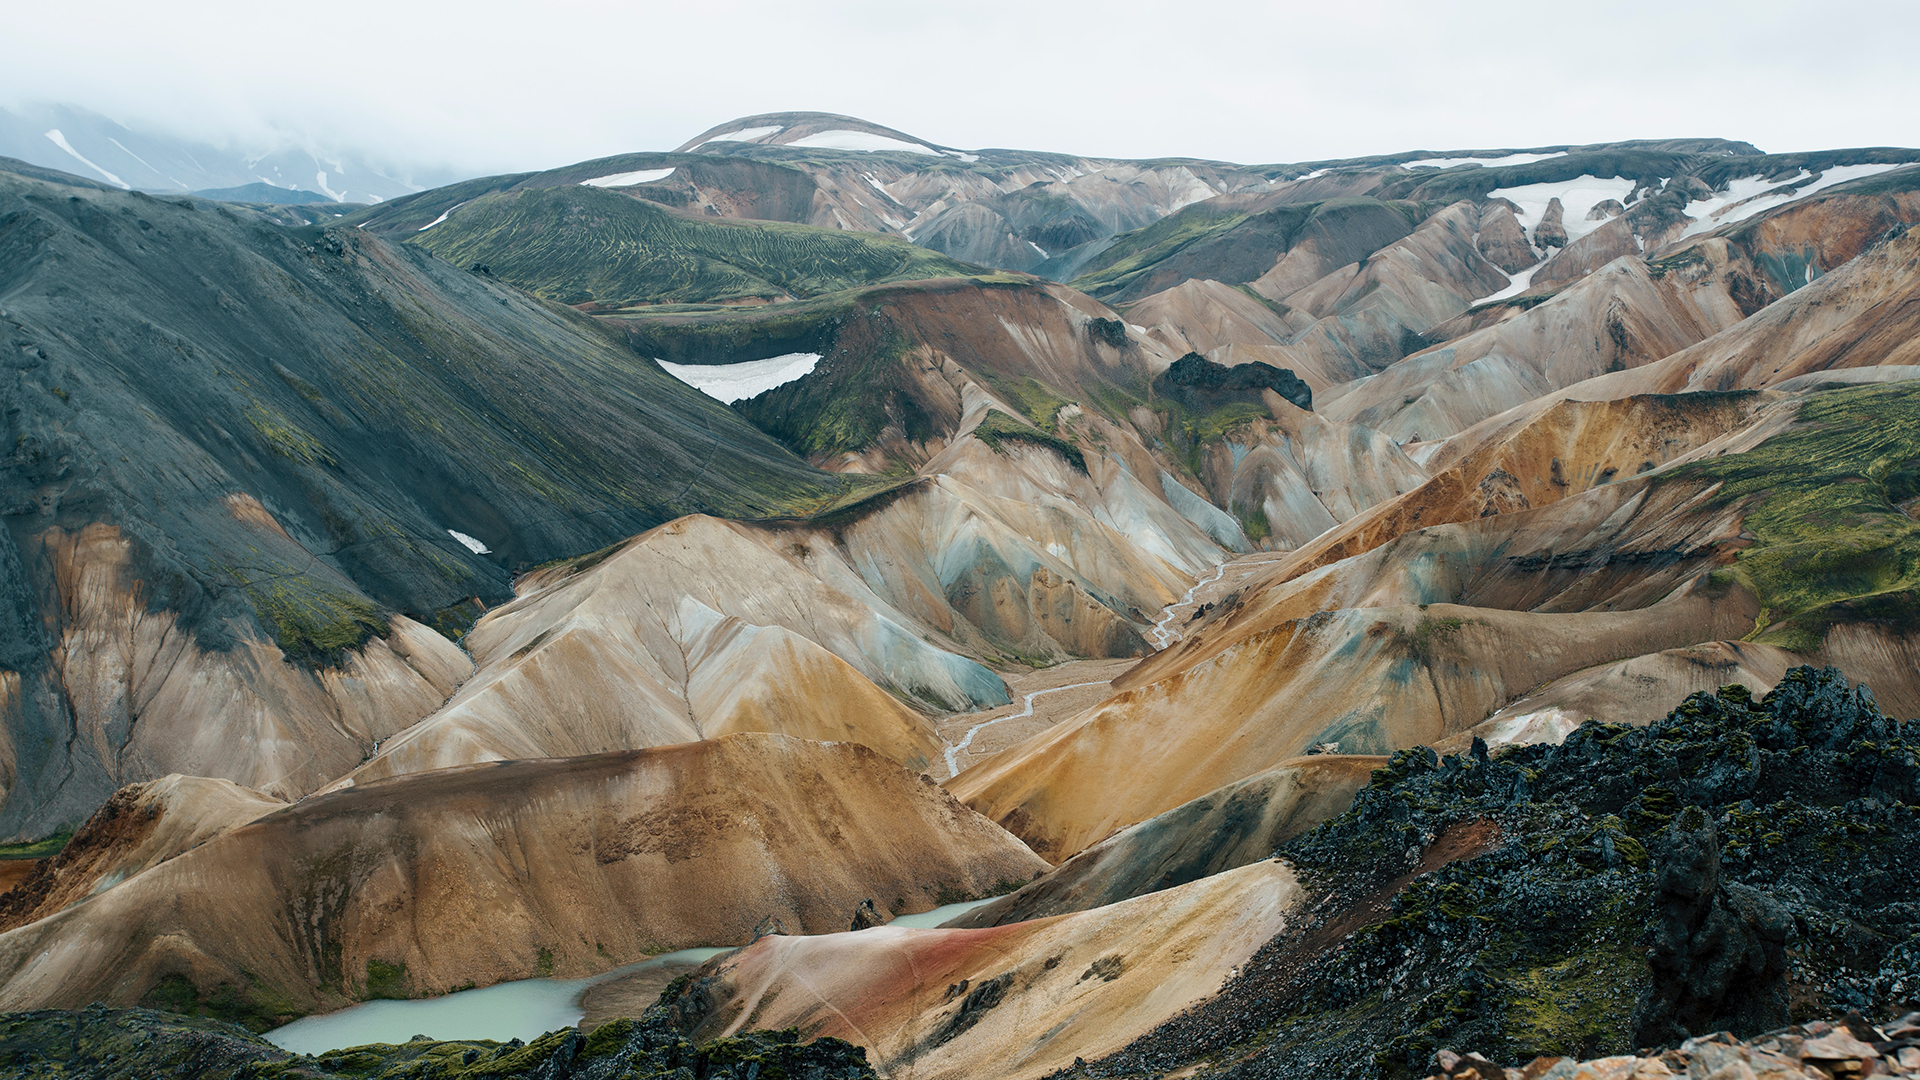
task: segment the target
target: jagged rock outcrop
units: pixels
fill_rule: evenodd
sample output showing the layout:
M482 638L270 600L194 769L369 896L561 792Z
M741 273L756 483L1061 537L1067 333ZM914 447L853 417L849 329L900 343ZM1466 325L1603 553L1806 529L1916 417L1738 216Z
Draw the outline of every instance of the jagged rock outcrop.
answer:
M1720 842L1713 822L1699 806L1688 806L1673 818L1666 831L1648 845L1655 869L1653 912L1647 934L1650 984L1632 1022L1635 1045L1659 1045L1694 1032L1721 1029L1755 1030L1787 1015L1786 947L1788 915L1763 891L1722 880Z
M1231 402L1261 403L1263 391L1272 391L1302 410L1312 410L1312 389L1291 371L1257 361L1228 366L1213 362L1197 353L1188 353L1154 378L1152 385L1155 392L1197 412L1209 412Z
M1521 1068L1503 1067L1475 1053L1463 1055L1448 1049L1435 1054L1439 1070L1427 1080L1569 1080L1586 1075L1598 1080L1659 1080L1666 1077L1754 1076L1787 1080L1833 1080L1869 1075L1905 1076L1920 1075L1920 1012L1911 1012L1877 1027L1855 1011L1833 1020L1820 1020L1791 1025L1743 1040L1723 1031L1688 1039L1665 1051L1644 1048L1638 1053L1583 1061L1576 1057L1540 1056Z
M1267 944L1217 996L1085 1072L1102 1077L1193 1068L1193 1075L1265 1078L1324 1076L1357 1060L1391 1072L1420 1075L1443 1047L1474 1047L1492 1063L1632 1054L1636 1006L1672 1019L1696 1037L1723 1022L1750 1036L1784 1022L1784 1000L1767 981L1785 946L1785 992L1806 1012L1895 1016L1920 978L1910 884L1920 858L1920 770L1912 764L1917 722L1889 719L1838 671L1796 667L1761 701L1738 687L1696 696L1645 729L1589 722L1559 746L1515 747L1495 757L1482 745L1440 760L1423 748L1397 754L1343 816L1283 846L1280 855L1299 869L1312 913ZM1579 1070L1545 1060L1529 1076L1573 1077ZM1823 1062L1881 1060L1853 1046ZM1795 1052L1834 1032L1806 1030ZM1601 1075L1632 1075L1618 1056ZM1448 1072L1474 1067L1454 1054Z

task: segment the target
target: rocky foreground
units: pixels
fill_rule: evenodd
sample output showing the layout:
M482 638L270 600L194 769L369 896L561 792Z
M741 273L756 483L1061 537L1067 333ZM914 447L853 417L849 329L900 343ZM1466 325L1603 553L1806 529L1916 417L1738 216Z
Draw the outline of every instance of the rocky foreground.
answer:
M10 1077L129 1078L183 1080L265 1080L269 1078L384 1080L657 1080L866 1080L875 1076L862 1049L831 1037L802 1044L796 1031L760 1032L694 1044L676 1029L666 1009L653 1009L640 1019L613 1020L588 1034L569 1029L549 1033L532 1042L436 1041L421 1036L400 1045L378 1044L347 1049L315 1057L290 1053L237 1026L219 1021L144 1010L95 1008L74 1012L44 1010L0 1015L0 1074Z
M1501 1067L1477 1055L1443 1050L1436 1057L1441 1070L1427 1080L1654 1080L1685 1075L1690 1080L1833 1080L1880 1075L1900 1077L1920 1075L1920 1012L1913 1012L1884 1027L1875 1027L1853 1012L1838 1023L1822 1021L1784 1027L1745 1041L1723 1032L1687 1040L1673 1051L1614 1056L1585 1061L1564 1057L1539 1057L1522 1068Z

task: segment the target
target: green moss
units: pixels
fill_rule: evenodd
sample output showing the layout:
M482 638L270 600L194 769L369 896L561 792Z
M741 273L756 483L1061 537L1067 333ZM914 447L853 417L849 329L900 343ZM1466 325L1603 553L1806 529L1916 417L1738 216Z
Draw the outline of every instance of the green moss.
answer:
M555 968L555 957L550 949L543 947L538 949L535 973L537 977L546 978L553 976Z
M320 584L305 576L265 576L246 568L229 568L229 573L238 580L263 624L269 629L282 651L290 658L312 664L334 664L343 660L345 653L363 646L369 638L390 634L390 625L377 606L366 598Z
M1071 402L1029 376L1017 380L986 375L986 379L996 392L1034 426L1047 431L1054 430L1056 417L1059 411Z
M1880 621L1904 629L1920 624L1920 526L1897 506L1920 492L1920 386L1842 388L1811 396L1799 411L1800 425L1746 453L1700 462L1675 471L1667 482L1718 481L1717 503L1744 505L1744 524L1757 538L1724 573L1753 591L1764 609L1750 639L1801 651L1816 649L1834 622Z
M244 987L222 982L204 993L184 975L172 972L151 987L140 1000L141 1007L187 1016L205 1017L236 1025L256 1033L266 1031L304 1015L304 1011L283 994L268 987L247 973Z
M998 410L991 410L973 432L974 437L998 453L1006 453L1005 443L1021 442L1049 449L1061 455L1069 464L1082 473L1088 472L1084 455L1076 446L1062 438L1023 424L1018 420Z
M486 264L495 277L566 305L623 305L812 297L873 283L973 274L976 269L899 239L860 232L784 223L703 220L607 189L569 185L482 195L445 222L407 239L458 265Z
M45 858L58 854L72 837L74 831L69 829L38 840L4 845L0 845L0 860L24 860Z
M1249 539L1257 543L1271 536L1271 525L1263 505L1256 504L1239 508L1238 515L1244 533Z
M272 407L255 401L244 414L245 419L266 446L273 452L285 458L305 464L334 464L335 460L319 441Z
M1511 1043L1539 1055L1558 1055L1591 1058L1616 1045L1622 1017L1630 1016L1646 980L1646 961L1632 946L1640 927L1622 923L1601 946L1503 974L1511 990L1506 1020Z
M366 963L366 978L362 996L368 1000L390 999L405 1000L411 997L405 963L390 963L374 958L369 958Z

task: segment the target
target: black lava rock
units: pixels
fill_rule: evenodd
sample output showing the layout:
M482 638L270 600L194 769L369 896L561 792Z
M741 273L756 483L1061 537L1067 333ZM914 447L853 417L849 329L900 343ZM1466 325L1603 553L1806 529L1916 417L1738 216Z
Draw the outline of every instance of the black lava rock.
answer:
M1152 385L1156 394L1174 400L1195 411L1206 412L1234 402L1262 403L1262 391L1270 389L1301 409L1312 410L1312 393L1310 387L1290 370L1277 368L1263 362L1254 362L1230 367L1216 363L1197 353L1188 353L1155 378Z

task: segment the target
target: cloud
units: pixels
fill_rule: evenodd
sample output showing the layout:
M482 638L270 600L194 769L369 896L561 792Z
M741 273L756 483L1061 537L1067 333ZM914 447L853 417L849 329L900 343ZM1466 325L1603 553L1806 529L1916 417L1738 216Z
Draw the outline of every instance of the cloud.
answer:
M730 116L793 108L852 113L952 146L1018 146L1107 156L1194 156L1253 162L1293 161L1415 148L1438 150L1690 135L1742 138L1774 150L1920 143L1920 69L1904 53L1920 24L1912 5L1854 0L1823 3L1617 2L1604 5L1409 2L1164 4L1137 1L921 6L863 0L641 4L572 0L543 4L347 0L325 8L204 0L187 7L95 0L82 19L59 5L19 5L8 14L9 62L0 72L0 99L67 102L207 141L248 144L287 138L475 172L535 168L628 150L665 149Z

